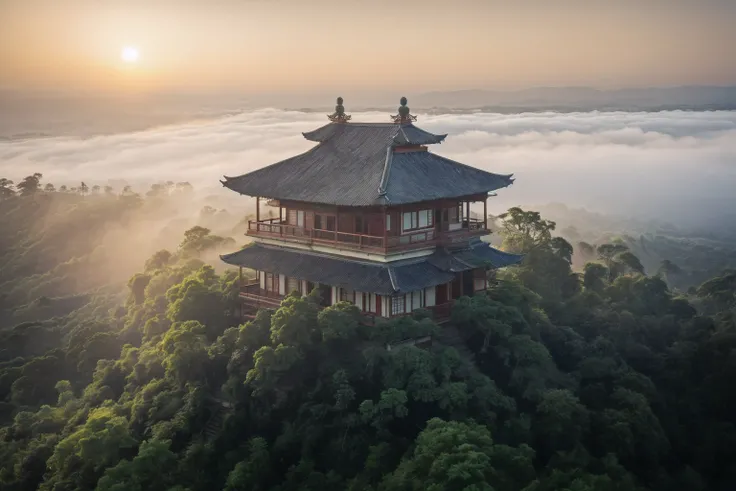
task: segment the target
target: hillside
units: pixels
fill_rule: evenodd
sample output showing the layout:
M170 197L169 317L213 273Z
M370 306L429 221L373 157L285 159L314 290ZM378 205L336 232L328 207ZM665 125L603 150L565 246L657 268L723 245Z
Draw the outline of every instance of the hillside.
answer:
M508 250L527 254L522 265L494 273L489 292L458 300L448 325L438 326L422 311L367 328L353 304L341 303L321 311L312 297L289 296L275 312L261 311L253 321L242 323L238 315L238 273L222 268L215 255L240 246L243 220L235 211L184 211L186 186L155 187L142 196L131 190L41 190L40 176L30 176L20 184L0 184L3 234L0 239L1 302L0 359L0 490L87 491L248 491L407 491L411 490L586 491L732 490L736 485L736 400L730 394L736 371L732 353L736 330L736 271L717 268L735 253L726 243L641 231L585 229L583 218L559 226L538 212L513 208L496 219L495 241ZM434 335L430 348L388 346L404 338Z

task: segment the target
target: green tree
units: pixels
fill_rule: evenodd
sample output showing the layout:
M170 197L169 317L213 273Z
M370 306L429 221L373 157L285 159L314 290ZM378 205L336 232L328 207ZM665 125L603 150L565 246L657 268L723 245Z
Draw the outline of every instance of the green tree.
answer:
M95 489L97 491L132 491L165 490L176 484L176 470L177 456L169 450L170 442L166 441L149 440L142 443L136 456L131 460L122 460L113 467L108 468L100 479Z
M424 490L431 491L460 490L515 491L529 483L535 476L533 465L534 451L527 446L513 448L494 443L487 428L471 422L467 423L431 419L416 440L416 446L409 456L400 463L397 469L383 480L380 489L386 491L395 491Z

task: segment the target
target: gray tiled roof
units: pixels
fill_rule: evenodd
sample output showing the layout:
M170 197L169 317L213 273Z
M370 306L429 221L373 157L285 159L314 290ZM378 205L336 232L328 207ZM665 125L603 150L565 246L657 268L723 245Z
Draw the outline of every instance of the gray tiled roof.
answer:
M486 267L501 268L519 263L523 259L523 255L519 255L501 251L478 239L472 239L466 247L459 249L438 248L435 253L428 257L427 261L432 265L439 269L455 273L479 267Z
M488 192L510 185L513 181L511 175L498 175L455 162L426 151L393 152L396 145L423 145L440 143L447 135L434 135L410 124L356 123L331 123L303 135L308 139L319 144L302 154L238 177L225 177L223 185L242 194L269 198L348 206L395 205Z
M428 265L424 259L401 261L389 264L384 263L353 260L343 257L300 251L282 247L254 244L237 252L222 256L221 259L226 263L279 274L329 285L350 288L358 291L389 295L401 292L408 292L452 281L453 275Z
M232 265L241 266L334 286L351 288L358 291L389 295L414 291L452 281L456 272L464 271L483 266L501 267L517 263L521 260L520 256L499 251L479 241L468 248L458 251L439 249L429 257L397 261L387 263L355 260L341 256L323 254L255 243L239 251L221 256L222 261Z

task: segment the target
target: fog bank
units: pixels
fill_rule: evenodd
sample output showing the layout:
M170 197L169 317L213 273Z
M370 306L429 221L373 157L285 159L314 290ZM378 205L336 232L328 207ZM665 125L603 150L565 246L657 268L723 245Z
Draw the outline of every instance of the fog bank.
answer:
M494 172L516 174L516 184L500 191L490 203L493 213L511 206L557 202L611 214L655 217L686 225L729 226L736 222L736 111L693 112L671 111L654 113L618 112L555 113L419 115L418 125L430 131L449 134L446 142L431 149L438 154ZM150 129L145 131L82 138L70 137L19 139L0 142L0 176L18 180L31 172L42 172L47 183L75 185L84 180L88 185L126 182L141 191L156 181L188 181L200 191L222 197L218 204L231 206L246 205L246 200L220 187L218 180L224 175L239 175L310 149L313 144L303 139L301 133L328 122L323 114L264 109L213 119ZM388 121L386 113L353 113L353 121Z

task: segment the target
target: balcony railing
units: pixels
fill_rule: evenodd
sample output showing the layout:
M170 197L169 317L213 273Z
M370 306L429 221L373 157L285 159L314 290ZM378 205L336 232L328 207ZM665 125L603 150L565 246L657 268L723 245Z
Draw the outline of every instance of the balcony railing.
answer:
M285 297L275 292L265 290L261 288L259 283L255 282L242 286L240 290L240 296L248 306L257 309L263 308L268 309L276 309L280 307L281 302ZM429 307L425 307L426 310L430 311L435 322L440 323L446 322L450 317L451 311L454 301L449 302ZM377 319L386 319L374 313L370 312L362 312L362 323L369 326L374 326ZM411 311L393 317L399 317L411 315Z
M485 230L485 222L477 219L464 220L460 229L439 233L433 228L429 228L410 232L397 236L377 236L319 229L311 229L283 223L277 218L264 220L248 222L248 235L269 238L277 238L292 241L313 244L332 245L373 252L385 253L417 248L419 246L429 246L442 242L448 239L452 242L466 238L470 236L481 235Z
M247 304L256 308L278 308L284 297L276 292L266 290L261 288L259 282L247 284L242 286L240 290L240 297L245 300Z

